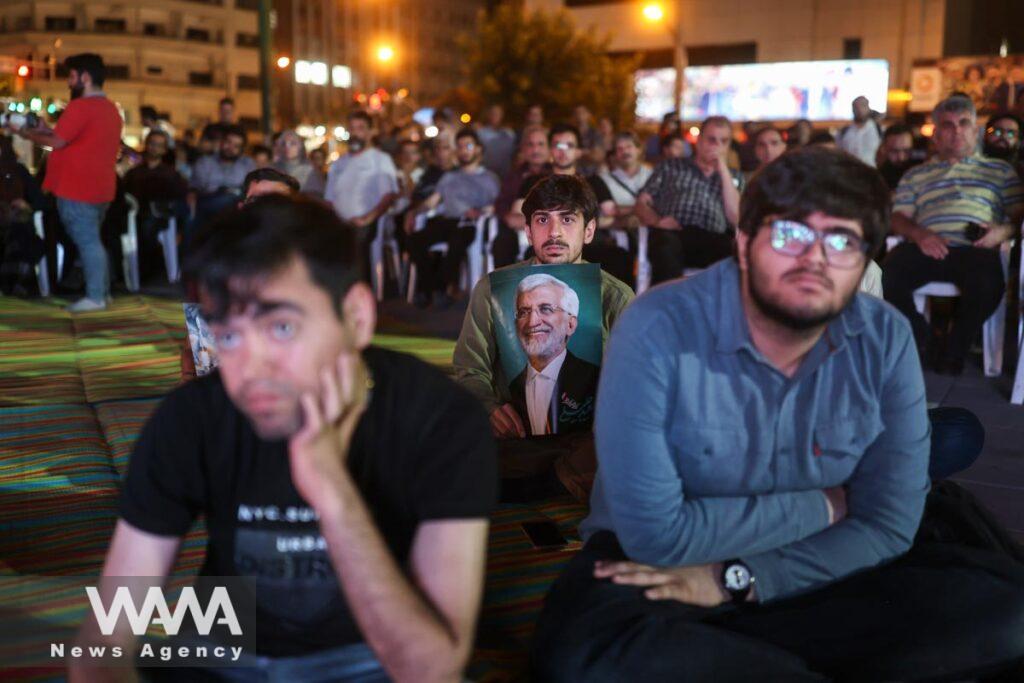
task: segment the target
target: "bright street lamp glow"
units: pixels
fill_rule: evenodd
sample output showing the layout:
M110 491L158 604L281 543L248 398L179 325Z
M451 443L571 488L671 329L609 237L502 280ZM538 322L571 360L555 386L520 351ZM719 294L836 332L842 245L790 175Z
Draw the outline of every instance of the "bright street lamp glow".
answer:
M283 57L278 58L277 63L278 68L282 69L286 69L291 63L290 57L285 56L281 56Z
M469 124L471 121L471 115L467 113L463 113L460 118L461 123L465 124Z
M382 62L389 62L395 57L395 49L389 45L383 45L378 48L376 54L378 60Z
M646 20L652 22L660 22L664 17L664 9L659 3L649 3L643 7L642 13Z

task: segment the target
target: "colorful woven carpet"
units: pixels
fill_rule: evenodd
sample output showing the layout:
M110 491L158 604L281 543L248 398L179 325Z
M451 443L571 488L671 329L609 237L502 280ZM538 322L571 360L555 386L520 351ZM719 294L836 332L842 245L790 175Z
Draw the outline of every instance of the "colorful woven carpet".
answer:
M57 302L36 302L0 297L0 577L98 576L116 519L118 490L136 438L161 397L182 381L180 357L185 331L180 302L141 296L119 297L108 311L70 317ZM477 681L511 681L527 679L527 648L544 595L572 553L534 550L520 527L523 521L550 518L558 522L567 537L574 537L585 509L567 498L538 505L503 506L492 518L484 602L476 650L467 675ZM85 596L57 588L37 591L31 595L31 612L40 622L69 626L80 620L86 608ZM380 334L374 341L381 346L415 355L448 370L454 343L442 339ZM205 530L200 520L184 541L174 573L182 581L199 570L205 553ZM64 680L60 669L24 669L3 672L3 680ZM15 582L0 583L0 608L16 589Z

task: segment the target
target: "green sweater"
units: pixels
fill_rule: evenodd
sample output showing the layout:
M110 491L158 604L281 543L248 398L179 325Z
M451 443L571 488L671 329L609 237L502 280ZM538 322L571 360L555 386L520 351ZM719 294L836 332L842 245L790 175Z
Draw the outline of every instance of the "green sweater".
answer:
M457 383L473 394L482 403L489 414L499 406L510 401L507 379L499 361L492 319L490 280L486 276L478 282L473 291L453 357ZM601 275L602 304L603 308L602 337L605 345L613 324L622 311L634 299L634 293L627 285L602 270ZM511 265L501 269L526 267L536 264L531 260Z

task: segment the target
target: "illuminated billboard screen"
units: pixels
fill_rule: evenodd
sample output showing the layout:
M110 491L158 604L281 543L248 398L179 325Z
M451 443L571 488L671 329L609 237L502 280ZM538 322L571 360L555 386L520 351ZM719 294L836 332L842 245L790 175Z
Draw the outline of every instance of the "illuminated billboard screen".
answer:
M857 96L866 96L872 109L885 113L889 78L888 62L884 60L836 60L829 61L766 63L709 67L687 67L684 72L684 120L700 120L717 114L736 120L788 120L804 118L814 121L843 120L852 119L851 103Z
M653 121L660 121L665 114L675 110L674 97L675 78L676 70L672 68L660 68L635 71L635 86L637 97L635 114L639 119Z

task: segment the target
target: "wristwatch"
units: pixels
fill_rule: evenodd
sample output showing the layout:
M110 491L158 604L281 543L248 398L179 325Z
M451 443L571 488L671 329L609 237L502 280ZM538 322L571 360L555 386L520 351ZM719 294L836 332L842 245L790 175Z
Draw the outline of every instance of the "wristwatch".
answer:
M732 596L732 602L737 603L745 601L755 582L755 578L747 565L737 558L722 563L721 582L726 591Z

